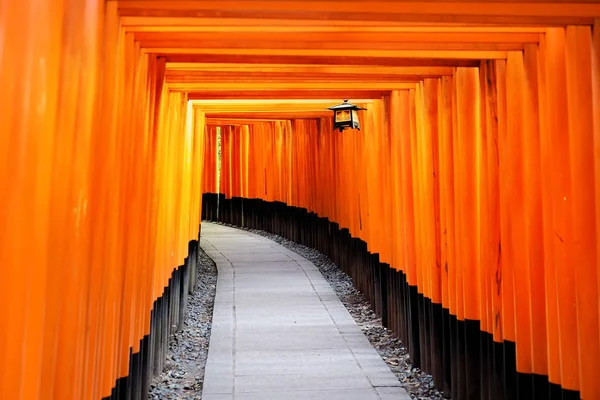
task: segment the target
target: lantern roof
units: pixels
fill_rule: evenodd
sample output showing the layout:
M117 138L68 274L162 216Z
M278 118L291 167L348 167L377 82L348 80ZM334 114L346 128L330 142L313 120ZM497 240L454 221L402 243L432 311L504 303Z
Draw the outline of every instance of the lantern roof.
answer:
M330 107L326 108L329 110L335 111L344 110L367 110L364 108L362 108L349 102L349 99L344 99L344 103Z

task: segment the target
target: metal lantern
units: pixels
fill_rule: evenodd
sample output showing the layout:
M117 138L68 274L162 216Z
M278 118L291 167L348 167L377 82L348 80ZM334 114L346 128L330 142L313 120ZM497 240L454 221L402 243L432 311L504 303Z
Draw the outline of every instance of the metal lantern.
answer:
M348 99L345 99L343 103L326 109L334 111L334 130L338 128L340 132L347 128L356 129L360 130L360 124L357 111L360 110L366 110L365 108L361 108L351 103L350 104Z

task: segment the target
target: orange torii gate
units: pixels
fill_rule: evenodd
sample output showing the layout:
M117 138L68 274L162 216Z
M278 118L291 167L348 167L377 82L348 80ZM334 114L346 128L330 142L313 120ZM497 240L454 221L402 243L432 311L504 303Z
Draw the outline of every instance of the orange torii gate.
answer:
M142 398L150 375L160 369L168 324L185 304L197 241L202 193L216 193L216 130L220 126L222 138L221 192L232 222L247 221L312 241L348 265L393 328L408 343L413 358L454 398L548 398L600 398L600 340L598 247L600 162L596 151L600 134L600 2L592 0L466 1L251 1L57 0L50 2L0 0L0 184L6 190L0 204L0 292L4 300L0 328L0 399ZM361 114L363 131L333 132L326 108L344 97L369 109ZM383 269L388 286L376 292L359 278ZM335 245L326 239L331 227L339 228ZM214 196L205 196L205 212L212 210ZM364 260L352 265L347 249ZM283 216L292 210L298 221Z

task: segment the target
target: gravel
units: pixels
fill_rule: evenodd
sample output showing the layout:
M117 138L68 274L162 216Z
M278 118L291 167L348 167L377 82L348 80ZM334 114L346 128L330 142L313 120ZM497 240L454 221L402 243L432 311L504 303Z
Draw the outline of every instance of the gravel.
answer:
M163 373L153 378L149 392L148 399L155 400L200 400L204 381L204 372L208 351L217 278L217 269L214 262L203 250L199 248L197 279L197 290L189 299L188 314L182 330L174 334L169 343L169 349Z
M383 327L381 321L373 311L371 306L363 294L353 287L352 279L326 256L316 250L288 240L280 236L254 229L243 229L267 238L300 255L312 262L320 271L360 327L367 338L393 372L412 398L416 400L440 400L448 398L436 389L431 375L411 365L408 351L393 332Z

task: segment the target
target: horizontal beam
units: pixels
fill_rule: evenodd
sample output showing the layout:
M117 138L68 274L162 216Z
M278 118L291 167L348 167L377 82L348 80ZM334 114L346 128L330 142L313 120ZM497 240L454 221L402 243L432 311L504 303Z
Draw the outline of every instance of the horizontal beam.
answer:
M171 17L149 17L121 16L121 24L130 32L237 32L269 32L273 33L284 32L423 32L509 32L542 33L546 30L545 26L496 26L487 24L483 26L446 23L438 23L434 25L419 23L413 21L401 22L390 21L384 23L380 22L364 21L359 24L350 25L344 20L316 20L309 23L306 21L290 19L258 19L246 18L242 19L228 18Z
M229 54L233 52L241 54L272 54L311 55L325 55L325 52L330 52L334 55L363 55L373 57L383 56L394 57L407 57L398 52L411 52L417 51L436 52L436 53L448 51L469 52L476 54L483 54L480 52L498 52L523 50L525 44L521 43L469 42L302 42L257 41L249 42L244 40L232 41L191 41L162 40L158 41L141 41L140 46L151 51L164 51L189 53ZM473 56L469 53L458 56L458 58L485 58ZM505 58L504 54L498 53L491 58ZM456 57L454 53L449 57Z
M299 91L277 90L248 90L226 91L221 92L197 90L189 92L188 98L191 100L203 100L201 101L215 100L263 99L268 100L290 100L294 99L303 100L328 99L337 99L341 100L346 98L355 99L379 99L384 96L389 95L390 91L380 90L357 90L340 89L336 90L305 90Z
M319 99L283 99L275 100L261 99L239 98L234 101L213 99L211 100L196 100L192 102L192 105L201 107L208 106L234 106L239 107L251 105L253 106L258 105L268 106L272 107L277 106L297 106L301 107L310 106L325 106L333 102L339 102L339 98L336 97L328 99L323 98ZM355 99L352 101L367 104L373 103L374 99L366 99Z
M286 19L307 21L318 20L339 20L359 22L366 21L384 22L389 21L402 22L496 24L528 24L535 25L592 24L594 17L600 16L600 3L580 0L571 2L543 1L447 1L370 1L348 0L343 2L335 1L317 1L297 0L275 1L228 0L212 1L190 1L120 0L119 5L119 14L124 16L167 17L188 17L252 19Z
M213 103L206 102L202 103L193 103L193 107L200 109L208 114L238 113L236 114L246 115L250 113L295 113L299 114L309 112L323 113L325 115L332 115L332 111L326 110L326 108L341 102L340 98L326 102L321 101L317 103L308 102L298 103L292 103L292 102L280 104L276 103L242 102L237 103L233 101L229 102ZM353 103L364 103L359 100L353 100Z
M260 73L265 74L275 73L298 74L328 74L335 75L344 74L365 76L366 75L383 75L390 76L394 75L407 76L417 76L432 77L453 75L453 67L436 66L428 67L419 66L415 67L359 66L322 65L258 64L241 64L225 63L221 64L199 63L172 63L170 62L166 64L166 75L169 76L185 73L189 73L193 75L206 73L211 74L215 73L222 74L232 73L237 74L243 73L248 74Z
M422 79L433 76L407 75L387 75L383 74L362 76L355 74L321 74L299 73L292 74L286 73L255 73L247 72L220 74L204 73L198 74L187 72L175 74L171 73L166 73L166 81L170 83L224 83L233 84L262 83L266 85L273 83L300 83L304 82L309 83L354 82L366 83L373 82L404 82L419 83Z
M332 57L361 57L366 59L371 58L382 58L399 59L403 58L418 59L462 59L471 60L494 59L506 59L507 55L507 51L489 51L475 50L471 51L457 50L338 50L316 49L271 49L249 48L229 49L185 48L166 48L152 48L151 51L146 49L147 52L160 54L181 54L216 56L219 55L242 56L257 56L261 57L272 56L281 56L296 57L300 58L310 56L323 57L327 58Z
M263 112L241 113L206 113L206 118L237 119L247 119L251 120L256 119L269 119L278 120L301 119L310 119L332 117L332 111L323 111L319 112L315 111L309 112L281 112L275 111L273 112Z
M386 91L402 89L411 89L415 87L415 83L393 82L370 82L366 83L358 82L325 82L321 83L303 82L271 82L267 84L263 82L242 83L230 82L208 82L206 83L168 83L168 89L176 91L201 91L205 92L214 91L218 92L225 91L239 91L244 90L248 91L295 90L342 90L346 90L350 91L359 90L373 90Z
M211 119L206 119L205 124L209 126L238 126L251 125L268 122L285 121L280 119L252 119L254 120L247 119L243 119L231 118L227 119L221 118L209 118Z
M397 43L500 43L509 44L538 43L540 33L488 32L359 32L352 31L348 32L280 32L275 36L270 31L254 32L245 32L242 37L238 31L230 32L211 31L207 32L170 32L169 31L135 33L134 38L141 43L177 42L194 43L203 42L212 47L216 47L220 43L227 43L227 46L266 43L278 43L282 46L291 46L297 44L311 43L315 44L322 43L384 43L388 44Z
M434 57L428 58L394 58L390 57L372 58L365 58L358 56L297 56L275 55L251 55L229 54L165 54L157 53L157 57L163 57L167 62L182 63L215 63L219 64L223 63L246 64L272 64L317 65L370 66L417 67L430 67L434 66L455 67L478 67L480 63L477 59L443 59Z

